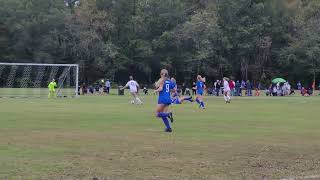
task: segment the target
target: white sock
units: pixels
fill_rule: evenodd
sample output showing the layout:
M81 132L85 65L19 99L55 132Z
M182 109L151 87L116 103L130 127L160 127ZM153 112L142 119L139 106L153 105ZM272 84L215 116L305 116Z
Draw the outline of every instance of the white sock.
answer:
M224 95L224 99L227 103L228 99L227 96Z
M227 98L229 102L231 99L231 98L228 94Z

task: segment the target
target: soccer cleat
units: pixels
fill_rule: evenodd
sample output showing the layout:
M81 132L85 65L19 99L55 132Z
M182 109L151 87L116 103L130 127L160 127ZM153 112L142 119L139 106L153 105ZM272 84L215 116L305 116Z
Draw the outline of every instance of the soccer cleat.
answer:
M174 121L173 117L173 113L171 111L168 116L168 117L170 120L172 124Z
M167 128L166 127L165 132L170 132L171 134L172 130L171 128Z

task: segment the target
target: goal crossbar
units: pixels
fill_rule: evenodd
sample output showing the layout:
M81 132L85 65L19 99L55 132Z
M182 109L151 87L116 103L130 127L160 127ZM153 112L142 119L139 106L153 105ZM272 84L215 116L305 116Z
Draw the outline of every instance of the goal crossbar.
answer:
M77 64L44 64L38 63L40 64L36 63L0 63L0 65L5 65L20 66L53 66L68 67L79 67L79 65Z

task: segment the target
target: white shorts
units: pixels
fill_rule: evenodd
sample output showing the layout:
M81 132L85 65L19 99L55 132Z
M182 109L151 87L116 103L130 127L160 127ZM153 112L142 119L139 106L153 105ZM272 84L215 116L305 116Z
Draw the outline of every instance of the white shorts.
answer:
M137 93L137 90L133 90L131 91L130 89L130 93Z
M230 93L230 89L228 90L224 90L224 93Z

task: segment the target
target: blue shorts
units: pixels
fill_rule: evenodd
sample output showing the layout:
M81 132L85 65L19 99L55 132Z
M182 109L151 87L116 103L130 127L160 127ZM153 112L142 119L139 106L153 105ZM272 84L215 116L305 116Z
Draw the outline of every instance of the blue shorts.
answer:
M166 106L171 105L172 101L171 103L171 99L158 99L158 104L168 105Z
M197 95L201 95L202 97L203 93L203 90L197 90Z

